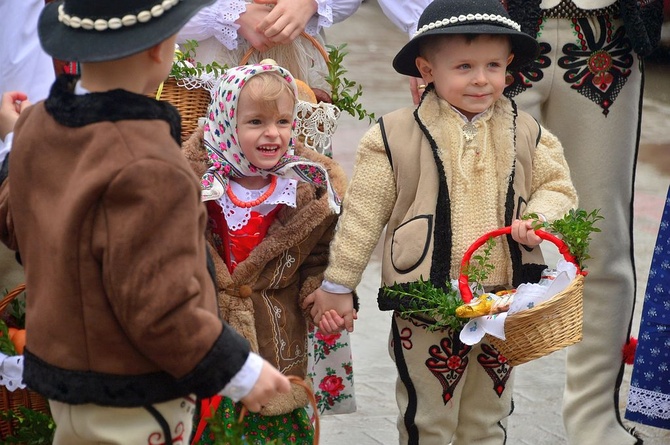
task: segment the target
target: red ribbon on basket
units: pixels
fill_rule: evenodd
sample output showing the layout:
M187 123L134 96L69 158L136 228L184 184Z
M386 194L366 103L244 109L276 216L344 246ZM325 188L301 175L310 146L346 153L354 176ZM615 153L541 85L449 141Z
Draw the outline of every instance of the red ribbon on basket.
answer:
M511 234L511 226L507 226L495 230L481 236L472 244L464 254L461 265L461 273L458 280L458 284L462 299L464 303L470 303L473 297L467 274L462 271L466 271L471 257L476 250L487 242L491 238L503 235L507 235ZM560 254L568 261L577 265L577 274L586 275L586 272L581 270L577 264L575 257L571 253L568 246L564 241L552 234L542 230L538 229L534 232L541 238L550 241L556 245Z

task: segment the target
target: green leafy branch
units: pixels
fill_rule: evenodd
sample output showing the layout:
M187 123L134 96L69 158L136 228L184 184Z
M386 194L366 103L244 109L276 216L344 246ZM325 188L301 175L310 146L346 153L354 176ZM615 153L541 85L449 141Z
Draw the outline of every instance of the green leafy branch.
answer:
M362 95L362 86L351 80L344 77L344 74L348 72L343 65L344 57L349 53L344 51L346 43L339 46L325 45L328 51L329 57L327 64L328 70L328 74L325 80L329 85L331 89L331 96L333 104L341 110L346 112L360 120L367 118L372 123L375 119L374 113L369 113L358 100Z
M490 257L492 250L495 246L496 242L494 238L489 238L484 245L482 254L472 255L463 272L468 278L469 282L474 283L478 292L483 293L483 284L488 278L490 273L495 269L494 265L490 263Z
M198 43L196 40L188 40L184 43L175 51L174 61L169 76L176 79L191 78L196 78L200 77L204 74L210 74L215 77L220 76L228 67L221 65L215 61L205 65L194 60Z
M533 227L535 229L543 229L555 234L564 241L570 252L574 257L577 264L582 271L586 269L585 261L591 258L589 254L589 248L591 240L591 234L601 232L599 228L595 227L596 223L605 218L599 214L600 210L596 209L590 212L583 209L572 209L563 217L552 222L540 221L538 214L530 214L524 218L537 220Z
M44 445L50 445L53 441L55 430L55 423L53 418L49 415L20 405L16 410L9 410L5 412L0 412L0 417L3 421L10 422L14 422L15 426L11 435L5 436L3 440L5 444Z
M8 356L13 356L18 355L14 345L9 337L8 327L6 323L2 320L0 320L0 352Z
M422 314L436 320L428 329L433 330L449 327L457 330L463 327L468 320L455 316L455 309L463 304L458 292L448 282L444 288L437 287L431 282L421 278L417 281L404 284L397 284L383 289L384 295L398 300L399 307L398 312L402 315L409 316Z

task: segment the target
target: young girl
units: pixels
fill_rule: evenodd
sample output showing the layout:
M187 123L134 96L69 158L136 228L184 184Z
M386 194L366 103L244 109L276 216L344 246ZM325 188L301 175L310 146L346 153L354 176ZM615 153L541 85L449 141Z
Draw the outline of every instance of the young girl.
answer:
M203 198L207 204L209 219L207 235L216 271L219 305L223 318L249 340L251 348L287 375L307 376L307 319L300 308L302 299L319 286L327 261L329 245L339 212L339 197L346 187L346 178L341 168L332 160L313 151L298 147L294 156L292 130L294 125L297 88L292 76L287 70L275 65L247 65L226 70L210 107L206 123L184 145L184 150L196 173L203 176ZM308 400L303 388L295 385L291 393L274 399L258 413L245 417L245 435L258 443L264 443L269 438L311 443L313 432L306 408ZM228 398L201 407L202 414L216 410L215 415L233 424L238 417L239 408ZM202 443L211 443L212 438L203 421L195 436Z

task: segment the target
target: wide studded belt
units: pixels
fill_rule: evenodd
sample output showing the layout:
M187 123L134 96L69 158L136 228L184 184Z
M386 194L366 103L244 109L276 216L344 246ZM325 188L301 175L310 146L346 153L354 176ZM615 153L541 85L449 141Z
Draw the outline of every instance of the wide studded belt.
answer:
M618 16L619 11L618 2L616 2L608 6L602 8L586 10L587 9L581 9L570 0L562 0L557 6L543 11L543 16L549 18L581 18L605 15Z

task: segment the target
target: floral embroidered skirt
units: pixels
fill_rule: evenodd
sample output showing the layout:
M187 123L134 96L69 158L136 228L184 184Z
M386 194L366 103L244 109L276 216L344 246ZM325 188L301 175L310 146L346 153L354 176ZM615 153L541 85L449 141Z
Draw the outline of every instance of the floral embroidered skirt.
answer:
M653 255L643 304L640 328L625 417L632 421L660 428L670 429L670 189L669 189Z

